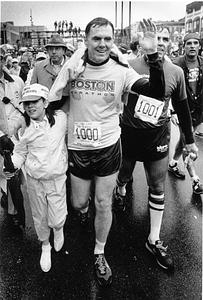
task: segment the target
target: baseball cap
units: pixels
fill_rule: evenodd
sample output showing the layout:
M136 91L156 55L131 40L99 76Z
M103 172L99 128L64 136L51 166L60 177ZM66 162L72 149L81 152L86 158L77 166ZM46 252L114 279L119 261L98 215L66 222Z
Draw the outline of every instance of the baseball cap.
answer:
M43 52L38 52L36 56L36 60L41 59L41 58L46 59L47 57L45 53Z
M18 63L19 62L17 58L13 58L12 61L12 63L16 63L14 62Z
M200 36L199 33L195 32L195 33L190 32L192 33L186 33L183 40L184 42L184 44L187 40L191 39L195 39L200 40Z
M23 91L22 96L21 102L32 101L38 100L38 99L42 97L46 100L48 99L49 89L47 87L37 83L36 83L29 86L24 87Z

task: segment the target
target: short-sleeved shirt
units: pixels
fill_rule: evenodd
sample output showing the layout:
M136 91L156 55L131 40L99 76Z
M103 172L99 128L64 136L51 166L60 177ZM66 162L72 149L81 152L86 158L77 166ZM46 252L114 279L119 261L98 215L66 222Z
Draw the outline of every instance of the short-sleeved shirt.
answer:
M119 114L121 110L121 102L122 94L129 92L132 86L140 77L133 69L122 66L110 58L107 63L99 66L94 66L87 63L85 70L78 78L70 83L70 108L68 122L68 148L72 150L86 150L99 149L110 146L116 143L120 137Z
M138 96L134 94L129 94L127 105L124 105L123 117L122 120L123 124L136 128L155 128L163 125L168 117L168 109L171 98L173 102L174 101L181 101L187 99L185 84L184 75L183 70L179 67L172 64L171 62L164 60L163 66L165 81L165 95L163 99L159 100L161 108L160 115L157 120L157 122L153 122L147 121L153 113L155 116L159 106L155 101L153 101L157 99L148 100L142 99L138 101ZM149 78L149 67L146 61L143 56L130 61L129 63L133 69L143 77ZM146 117L144 120L136 113L139 109L146 113ZM135 107L138 102L139 106Z

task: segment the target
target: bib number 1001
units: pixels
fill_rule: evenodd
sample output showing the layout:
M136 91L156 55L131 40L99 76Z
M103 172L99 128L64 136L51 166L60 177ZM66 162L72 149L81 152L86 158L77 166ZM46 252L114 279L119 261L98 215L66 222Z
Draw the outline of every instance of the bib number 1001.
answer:
M141 101L139 104L139 106L137 110L138 114L140 112L143 114L147 115L151 117L154 116L152 117L156 118L159 110L159 107L156 106L152 104L151 106L149 103L148 103L144 101Z
M163 110L164 104L164 102L153 98L142 95L140 95L136 104L134 113L134 117L137 118L142 119L140 120L154 124L156 124L158 121L159 117L160 117Z

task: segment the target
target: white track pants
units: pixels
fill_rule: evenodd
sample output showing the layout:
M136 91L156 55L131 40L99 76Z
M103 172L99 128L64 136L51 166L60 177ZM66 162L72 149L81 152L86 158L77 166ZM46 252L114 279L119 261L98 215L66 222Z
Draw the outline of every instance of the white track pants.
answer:
M27 175L27 181L29 198L32 215L36 232L39 240L42 241L49 239L50 233L51 228L55 228L63 226L66 220L67 211L66 188L66 180L67 176L65 174L55 179L51 180L35 179Z

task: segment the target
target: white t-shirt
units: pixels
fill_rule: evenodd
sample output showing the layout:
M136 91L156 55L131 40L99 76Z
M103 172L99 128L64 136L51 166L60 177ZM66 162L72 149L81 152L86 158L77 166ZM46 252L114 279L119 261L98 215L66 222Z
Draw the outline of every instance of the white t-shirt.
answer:
M121 110L121 100L123 93L130 91L131 87L140 77L140 75L130 68L124 67L110 58L107 63L100 66L94 66L87 64L83 73L75 80L70 83L70 108L68 122L68 148L76 150L88 150L99 149L110 146L116 143L120 136L119 118L119 114Z

